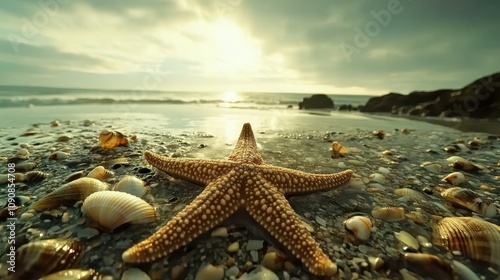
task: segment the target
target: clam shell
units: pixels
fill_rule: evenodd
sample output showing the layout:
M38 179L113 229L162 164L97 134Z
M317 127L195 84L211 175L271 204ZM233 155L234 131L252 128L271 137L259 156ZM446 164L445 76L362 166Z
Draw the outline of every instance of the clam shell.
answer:
M46 276L39 279L40 280L72 280L70 279L79 280L97 280L102 279L101 275L96 271L92 269L66 269Z
M48 175L47 173L40 171L30 171L25 174L25 178L24 182L29 184L33 184L38 183L46 179Z
M481 165L473 163L468 160L458 156L453 156L448 158L447 159L448 163L454 168L465 171L486 171L485 167Z
M407 188L400 188L394 190L394 193L399 196L405 196L412 200L416 202L420 202L424 201L428 199L428 197L422 193L413 189Z
M114 175L113 174L113 173L102 166L97 166L87 174L87 178L88 177L94 178L99 180L104 181L108 178Z
M451 251L460 251L465 256L475 260L489 263L497 270L500 266L500 227L496 225L480 219L472 217L447 217L439 221L433 228L433 238L432 242L437 245L445 247Z
M95 227L107 232L111 232L121 225L128 223L135 223L135 224L152 222L156 220L156 214L153 207L143 200L133 195L127 193L115 191L102 191L100 192L94 193L87 197L84 202L81 209L82 212Z
M26 162L23 162L16 164L15 168L16 172L27 172L32 170L38 165L34 162L28 161L24 161Z
M346 148L339 143L335 141L333 143L332 141L331 147L330 149L332 154L332 158L344 157L348 152Z
M395 221L399 221L405 219L405 215L404 208L400 207L381 207L383 208L373 209L371 213L373 217L379 219L391 222Z
M37 279L48 274L65 269L70 268L79 260L80 255L83 251L84 247L81 242L73 240L49 239L45 240L33 241L18 248L16 258L16 269L15 273L11 274L12 279Z
M128 145L128 141L127 139L121 132L108 130L102 130L99 136L99 143L101 148L107 150L109 150L119 146L124 146Z
M438 174L441 172L442 168L440 164L435 162L425 162L420 165L420 166L428 171L433 173Z
M364 216L355 216L346 220L344 223L346 230L353 234L357 239L364 241L368 240L370 237L372 227L372 223L370 219Z
M51 160L61 160L66 159L69 155L68 153L60 151L56 151L58 152L55 152L50 155L49 155L48 159Z
M472 211L480 214L486 217L494 217L497 215L497 211L496 206L489 201L485 201L476 193L468 189L458 187L454 187L445 190L441 192L441 196L446 199L446 200L459 205L468 209Z
M418 248L420 247L418 242L412 235L405 231L401 231L399 232L394 232L394 234L395 238L403 244L412 248L416 250L420 249Z
M107 184L93 178L84 177L73 181L66 184L56 189L47 195L34 203L31 208L36 210L57 208L61 205L71 205L78 201L83 200L92 193L105 190L108 188Z
M440 258L437 256L429 254L417 253L405 253L404 256L405 266L411 271L419 275L419 276L428 277L434 279L449 280L456 279L456 274L450 262Z
M145 182L138 178L134 176L125 176L114 186L113 190L128 193L138 197L142 197L146 194L148 190L145 184Z
M449 174L442 179L443 182L446 182L453 185L458 185L464 182L465 182L465 176L463 173L459 172L453 172Z
M66 182L70 182L80 178L84 177L84 171L80 170L81 171L77 171L72 173L68 175L65 179Z
M20 159L27 159L29 158L29 154L30 154L28 150L29 149L23 148L22 148L16 153L16 157Z
M119 158L106 161L101 164L104 168L109 169L115 169L120 166L123 165L127 166L127 165L131 164L128 161L128 159L124 157L120 158Z

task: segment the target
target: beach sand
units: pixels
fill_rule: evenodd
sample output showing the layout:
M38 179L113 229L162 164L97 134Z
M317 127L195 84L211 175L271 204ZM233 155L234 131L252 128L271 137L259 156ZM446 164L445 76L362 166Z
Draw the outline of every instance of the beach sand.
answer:
M226 158L231 152L244 122L251 122L260 151L266 163L313 173L333 173L348 169L354 169L356 181L340 189L290 198L290 205L309 227L310 231L325 253L336 262L343 280L356 277L402 279L402 269L413 269L402 261L404 246L394 238L394 233L404 230L421 241L432 241L432 216L477 216L499 226L500 217L486 218L480 214L455 207L447 207L436 186L447 188L451 186L441 181L444 176L457 170L449 166L448 158L456 154L485 167L479 172L464 172L467 181L459 185L472 190L499 207L500 139L484 133L466 133L445 127L401 118L355 113L251 110L215 108L209 109L197 106L149 106L127 110L112 110L105 106L77 106L58 108L41 107L1 110L0 157L2 170L7 170L7 162L24 146L29 152L29 161L37 164L36 169L48 176L40 182L17 182L16 195L30 198L17 213L15 248L34 240L53 238L74 238L82 241L86 249L76 267L94 269L117 280L127 271L138 268L154 279L191 279L208 264L214 264L227 275L240 276L245 273L263 275L260 264L270 256L269 252L281 250L279 244L271 244L263 236L236 225L221 225L229 232L219 237L211 237L209 232L169 256L145 265L131 266L120 260L123 251L155 232L196 197L204 188L185 181L174 179L151 168L141 155L146 150L173 157ZM146 182L152 189L144 200L158 209L159 221L142 225L123 226L108 234L91 227L80 212L81 202L45 211L28 210L29 206L63 184L70 173L81 171L84 175L98 165L104 165L114 173L106 182L111 186L127 175L133 175ZM488 279L498 278L498 271L487 267L500 264L492 259L493 264L478 263L467 256L453 255L438 247L425 245L418 248L418 252L433 254L445 259L452 258L469 267L479 276ZM317 279L288 254L273 260L278 263L274 273L281 279ZM343 227L343 222L353 214L365 215L373 221L374 228L368 241L359 242ZM128 146L105 151L98 147L98 134L104 129L118 130L130 138L133 134L138 138ZM385 206L403 207L406 213L418 211L421 221L416 218L390 222L371 217L371 210ZM424 196L423 201L412 201L393 192L399 188L412 188ZM338 141L350 151L344 158L333 158L330 149L332 141ZM442 169L433 173L419 166L425 162L436 162ZM0 278L7 272L6 257L2 251ZM66 159L48 160L54 152L66 152ZM127 164L109 164L110 160L127 157ZM0 240L5 241L9 233L3 222ZM382 140L371 133L379 128L386 132ZM0 190L0 203L4 203L7 196L6 187ZM446 153L443 148L455 144L456 153ZM228 247L237 243L239 249L229 253ZM385 261L380 267L373 262L379 257ZM55 119L60 120L60 126L50 126ZM37 132L27 136L21 135L31 129ZM432 191L431 196L422 192L424 187ZM467 147L470 140L476 141L477 145ZM262 240L264 245L250 248ZM408 134L402 132L402 128L408 128ZM70 139L61 142L56 139Z

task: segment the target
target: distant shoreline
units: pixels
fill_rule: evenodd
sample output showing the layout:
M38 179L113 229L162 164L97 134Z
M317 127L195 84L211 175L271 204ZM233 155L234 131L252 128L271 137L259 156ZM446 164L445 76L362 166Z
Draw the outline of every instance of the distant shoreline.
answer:
M482 119L451 119L432 117L426 117L406 115L398 115L386 113L364 113L370 115L391 116L389 117L403 118L411 120L425 122L438 125L444 126L450 128L456 129L462 132L476 132L485 133L493 135L500 136L500 120Z

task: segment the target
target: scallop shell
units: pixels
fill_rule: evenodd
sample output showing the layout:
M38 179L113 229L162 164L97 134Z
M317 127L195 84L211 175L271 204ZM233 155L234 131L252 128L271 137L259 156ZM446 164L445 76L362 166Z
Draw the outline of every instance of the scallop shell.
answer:
M439 163L433 162L425 162L420 165L420 166L428 171L433 173L438 174L441 172L442 168L442 167Z
M128 193L138 197L143 197L148 191L144 181L134 176L125 176L114 186L113 190Z
M40 280L72 280L70 279L79 280L97 280L102 279L102 275L93 269L66 269L46 276L39 279Z
M344 223L346 230L353 234L357 239L364 241L368 240L370 237L372 227L372 223L370 219L364 216L355 216L346 220Z
M16 256L16 271L9 276L13 279L37 279L48 274L65 269L70 268L79 260L80 255L83 251L84 247L81 242L73 240L48 239L46 240L33 241L18 248Z
M66 182L70 182L80 178L84 177L84 171L80 170L81 171L77 171L72 173L68 175L65 179Z
M428 197L422 193L413 189L407 188L400 188L394 190L394 193L399 196L405 196L412 200L416 202L420 202L424 201L428 199Z
M156 214L153 207L143 200L133 195L127 193L115 191L102 191L90 195L85 200L82 206L81 210L91 223L94 223L95 227L107 232L111 232L118 227L126 223L135 223L135 224L152 222L156 220Z
M454 187L445 190L441 192L441 196L446 199L446 200L459 205L468 209L472 211L480 214L486 217L494 217L497 215L497 211L496 206L489 201L485 201L476 193L468 189L458 187Z
M119 146L124 146L128 145L128 141L127 139L121 132L108 130L102 130L99 136L99 140L100 146L102 149L109 150Z
M104 181L108 178L114 175L113 174L113 173L102 166L97 166L87 174L87 178L88 177L94 178L99 180Z
M120 166L125 165L125 166L130 165L127 158L123 157L120 158L114 159L113 159L106 161L101 164L104 168L109 169L115 169Z
M442 179L443 182L446 182L453 185L458 185L464 182L465 182L465 176L463 173L459 172L453 172L449 174Z
M489 263L496 269L500 268L500 226L488 222L474 217L447 217L439 221L433 228L433 243L439 246L445 247L451 251L460 251L461 254L472 259Z
M73 181L66 184L56 189L50 193L33 204L31 208L36 210L57 208L61 205L71 205L78 201L83 200L92 193L105 190L108 188L107 184L93 178L84 177Z
M25 178L24 182L30 184L35 184L40 182L44 180L48 177L48 174L44 172L40 171L30 171L25 174Z
M333 143L332 141L331 147L330 149L332 154L332 158L335 158L344 157L348 152L347 148L346 148L339 143L335 141Z
M373 217L379 219L391 222L395 221L399 221L405 219L405 215L404 208L400 207L381 207L383 208L373 209L371 213Z

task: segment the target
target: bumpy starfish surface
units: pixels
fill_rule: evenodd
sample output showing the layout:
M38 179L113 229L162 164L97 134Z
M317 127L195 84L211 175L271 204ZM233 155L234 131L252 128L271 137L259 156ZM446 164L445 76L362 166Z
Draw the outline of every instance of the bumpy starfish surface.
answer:
M163 227L147 239L130 248L122 254L122 259L127 263L145 263L161 258L184 246L197 237L213 228L239 209L244 209L269 233L303 263L311 273L322 276L335 274L338 268L324 253L296 215L284 195L334 189L346 184L352 176L352 171L348 170L334 174L313 174L265 164L258 151L253 132L249 123L245 123L235 148L227 160L192 159L186 158L169 158L157 155L149 151L144 152L146 160L158 169L177 178L185 179L206 186L203 192Z

